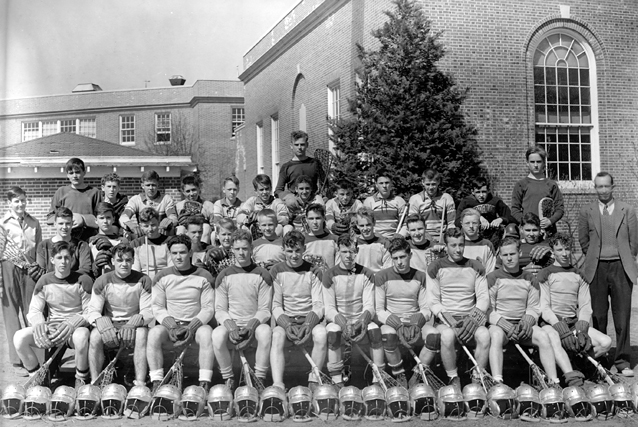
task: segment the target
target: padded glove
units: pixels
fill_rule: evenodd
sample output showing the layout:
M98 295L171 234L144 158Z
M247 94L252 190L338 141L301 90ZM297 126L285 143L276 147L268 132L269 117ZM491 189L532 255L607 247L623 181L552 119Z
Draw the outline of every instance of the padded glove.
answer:
M40 348L46 349L50 348L54 345L49 338L49 331L48 324L43 322L43 323L36 324L33 328L34 338L35 344Z
M579 351L583 352L587 352L592 348L591 338L588 333L589 327L589 322L580 320L575 323L575 330L577 333L577 339L578 343Z
M360 342L367 334L367 329L369 324L372 319L372 314L368 310L364 310L358 320L353 324L352 329L352 340L355 342Z
M537 245L532 248L530 252L530 258L534 264L539 264L541 260L551 252L551 250L549 247L541 245Z
M237 344L237 350L243 350L249 346L252 342L254 338L256 328L262 323L258 319L252 318L247 324L247 325L240 330L239 333L243 340Z
M343 224L339 222L336 222L332 225L330 230L332 234L339 236L343 234L348 233L350 228L348 224Z
M92 242L98 251L108 251L114 246L111 242L106 236L102 235L96 235L92 240Z
M182 332L177 330L180 329L174 318L170 316L168 316L164 318L162 322L161 321L162 326L166 327L168 331L169 338L174 344L179 338L177 334L178 332Z
M94 263L96 268L100 271L111 263L112 255L107 251L101 251L96 255Z
M347 319L341 314L337 314L335 317L334 322L340 326L342 333L342 337L347 340L348 340L352 339L353 327L349 325Z
M419 326L412 324L403 326L402 331L403 337L410 348L414 346L418 342L421 337L421 329Z
M125 225L130 231L132 233L136 236L134 237L140 237L145 235L145 234L140 225L134 221L130 221L126 223L125 224Z
M508 339L516 341L517 339L517 326L512 323L504 318L505 317L500 317L496 324L496 325L500 327L505 332Z
M173 222L170 218L165 218L160 221L159 228L161 233L164 234L173 227Z
M128 322L121 327L119 331L119 337L122 341L122 345L126 348L130 348L134 347L136 335L137 328L143 326L144 322L143 316L140 314L136 314L131 317Z
M187 344L190 340L194 338L196 333L197 329L203 325L200 319L194 317L184 329L187 331L183 334L177 342L174 343L174 347L180 347Z
M288 316L282 313L277 320L277 324L284 329L287 339L292 342L295 342L298 338L296 334L296 330L294 329L292 324Z
M33 281L37 283L37 282L46 271L36 263L35 263L28 266L27 271L28 274Z
M178 219L178 224L185 227L188 219L192 214L190 212L182 211L183 212L179 214Z
M223 324L225 328L229 331L229 340L230 340L232 344L237 345L242 339L240 335L239 334L239 328L235 322L235 321L231 319L226 319Z
M294 343L298 346L304 346L312 336L312 331L315 326L319 323L320 319L314 311L310 311L306 317L305 321L303 325L298 334L298 340Z
M219 262L225 259L227 255L224 249L220 247L211 247L207 252L206 257L211 260L215 262Z
M536 323L536 319L533 316L525 314L522 318L518 325L517 337L518 341L527 341L531 339L533 332L533 327Z
M411 315L410 320L410 324L417 326L420 329L426 324L427 320L424 315L420 312Z
M567 351L578 352L579 348L578 342L576 338L565 321L560 321L555 324L551 326L558 332L562 345Z
M77 314L59 324L55 332L51 338L51 340L55 345L64 344L72 335L76 328L86 322L83 316L79 314Z
M112 323L111 317L103 316L96 319L95 323L105 348L110 349L119 347L120 343L117 332Z
M462 321L458 334L460 341L467 343L473 338L476 331L479 327L484 325L486 321L485 313L475 307Z

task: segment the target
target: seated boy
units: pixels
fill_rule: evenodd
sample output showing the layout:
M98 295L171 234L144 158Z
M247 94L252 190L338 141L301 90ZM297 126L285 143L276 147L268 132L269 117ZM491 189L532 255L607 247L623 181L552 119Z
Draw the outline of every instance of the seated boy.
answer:
M119 227L119 219L123 212L128 202L128 196L120 193L120 185L121 179L117 173L108 173L102 177L101 183L102 201L110 203L113 207L113 211L116 225Z
M272 316L277 325L272 330L272 344L270 356L272 369L273 385L285 389L284 382L284 370L285 366L284 347L288 345L305 346L312 343L312 358L317 366L321 369L325 362L327 345L325 325L319 324L324 315L324 309L321 280L319 274L311 264L303 259L303 254L305 250L305 240L303 234L294 229L283 237L283 246L285 257L285 262L278 263L270 270L274 292L272 304ZM318 386L320 379L315 377L315 372L310 372L308 379L308 385L312 391Z
M25 368L32 376L39 368L39 362L33 348L50 349L66 344L75 349L76 381L76 389L88 382L89 374L88 352L89 348L89 325L85 316L89 303L93 282L88 276L72 271L71 266L74 255L72 244L66 241L60 241L53 244L50 252L53 271L42 276L37 282L27 316L30 326L16 332L13 339L16 350Z
M410 240L409 240L411 251L410 266L425 273L429 264L435 259L445 256L444 247L445 246L435 243L425 229L425 222L421 216L417 214L409 214L406 219L407 230Z
M351 217L355 215L363 207L363 203L359 200L353 197L352 184L345 180L340 180L335 185L335 196L326 203L326 227L332 234L339 235L350 231Z
M194 175L190 174L183 177L181 183L181 189L184 199L176 203L175 207L178 217L178 224L176 234L184 234L187 220L194 216L203 218L203 233L201 237L202 241L206 243L210 243L211 231L211 224L213 221L213 204L209 201L202 199L200 195L201 187L201 180Z
M185 235L191 239L192 249L191 247L192 257L192 264L203 269L205 264L206 253L210 245L204 242L203 241L202 236L204 232L205 225L203 216L194 215L187 218L184 224Z
M335 384L343 387L344 380L342 373L344 369L343 350L344 344L349 341L357 343L370 342L372 360L381 369L385 369L385 360L382 341L381 330L377 324L372 321L375 315L375 303L374 272L355 262L357 251L357 242L348 234L342 234L337 241L340 254L340 262L323 274L323 295L325 307L326 319L329 323L326 327L328 346L328 370Z
M136 238L131 244L135 252L135 258L133 266L134 270L144 273L152 279L163 269L172 265L172 261L169 250L167 246L168 236L161 234L159 228L159 213L153 208L149 207L143 209L139 214L140 227L144 236Z
M97 204L96 213L96 221L98 225L98 234L89 238L89 245L93 261L93 277L97 278L104 273L112 270L110 250L115 246L123 241L128 241L119 235L119 228L114 225L114 213L112 205L107 202L101 202Z
M257 214L260 210L268 208L276 212L278 223L276 230L278 236L282 235L284 227L289 224L289 213L285 204L282 200L275 198L272 194L272 185L270 177L264 174L259 174L253 180L253 184L256 195L249 198L241 205L236 221L238 227L245 227L258 234L256 218Z
M285 261L284 250L282 246L282 239L276 235L275 231L277 224L277 220L275 212L270 209L263 209L258 213L257 218L261 237L253 242L253 261L265 269L269 269L276 264Z
M323 205L323 199L320 194L315 195L311 178L305 175L300 175L295 180L291 188L292 192L287 194L283 199L288 210L291 222L295 230L308 233L308 228L305 213L306 208L311 204L319 204Z
M330 268L338 263L338 248L336 244L337 237L327 232L324 227L325 221L325 209L323 205L314 203L306 207L306 215L309 231L306 238L306 251L303 257L318 266Z
M501 240L499 255L502 261L502 268L487 275L491 309L489 316L489 329L491 341L489 355L491 373L496 381L503 382L503 347L510 341L525 346L533 346L539 349L540 360L547 375L549 382L555 385L559 384L554 353L547 333L537 325L540 314L540 293L532 273L521 270L518 262L520 250L520 240L510 237ZM558 363L563 370L568 366L569 360L558 355Z
M524 215L519 230L522 238L520 263L521 267L533 273L538 273L541 268L552 265L554 261L551 250L548 244L547 240L542 240L540 220L536 214L531 212Z
M392 267L381 271L375 274L375 304L378 321L382 323L381 328L382 341L386 358L394 376L403 387L407 388L407 382L399 345L410 348L423 345L419 357L424 365L429 366L435 355L440 349L440 336L438 331L431 325L426 324L431 317L431 313L426 300L426 274L415 269L410 266L411 251L409 243L402 237L397 237L390 240L388 247L392 260Z
M227 217L219 221L216 226L216 236L218 240L216 246L212 246L207 249L204 259L204 263L209 272L216 278L223 269L230 266L235 265L235 260L232 248L232 236L235 231L237 231L237 227L233 221Z
M104 349L117 349L122 345L127 348L134 348L135 385L146 385L147 365L146 350L148 331L147 325L153 320L153 314L151 306L151 292L152 282L150 278L142 273L132 270L134 251L128 243L120 243L111 250L113 269L99 277L94 284L87 312L87 321L94 326L90 336L89 363L92 381L96 379L102 370L105 360Z
M386 247L387 243L387 239L376 234L375 229L376 220L372 211L366 208L362 208L357 211L356 218L356 222L360 235L357 240L358 250L356 257L356 262L375 273L382 269L391 267L392 265L390 254Z
M487 274L491 273L494 269L496 264L496 260L494 248L492 244L489 240L481 238L480 231L480 221L481 215L476 209L468 208L461 213L461 220L462 230L465 236L465 242L464 257L470 259L476 259L483 265Z
M153 208L158 212L159 228L161 234L170 234L178 223L178 219L174 201L170 195L161 193L159 189L160 182L160 178L157 172L151 170L143 173L141 180L141 185L143 192L132 197L127 204L122 215L119 219L121 226L134 233L139 237L144 235L140 222L140 215L142 210L146 208Z
M223 218L229 218L234 221L236 218L242 202L237 196L240 183L236 176L233 175L224 179L223 184L223 189L224 197L216 201L213 205L213 223L216 223Z
M571 260L572 241L569 236L557 233L548 240L555 260L554 264L541 270L537 276L541 291L540 300L542 318L545 323L544 329L548 334L557 358L562 357L565 350L571 355L580 354L586 354L598 358L605 355L610 349L612 342L610 337L598 331L590 326L592 311L589 285L572 265ZM579 371L566 372L566 368L562 367L567 385L581 385L583 376Z
M214 330L212 336L215 354L224 382L233 391L235 387L230 349L243 350L251 346L257 346L254 371L257 377L263 381L266 377L269 367L272 331L268 324L272 299L272 280L270 274L264 269L252 262L252 236L247 230L237 230L232 237L232 248L235 258L235 265L226 268L217 276L215 287L215 316L218 325Z
M455 223L456 213L454 200L449 194L441 190L441 184L442 178L440 173L432 169L427 169L422 176L422 181L423 191L410 197L409 202L409 214L419 214L424 219L427 231L432 237L436 241L443 243L441 233L445 233L447 229L455 227Z
M461 230L453 228L446 231L443 236L446 247L447 257L436 260L429 265L427 275L427 300L432 313L436 316L435 325L441 334L441 360L451 383L461 389L456 362L456 351L457 339L466 345L475 344L475 356L480 368L485 369L488 362L490 342L490 335L486 326L486 313L490 306L489 296L484 268L478 261L464 258L465 237Z
M403 210L407 207L404 199L394 194L393 182L388 172L384 170L380 170L377 174L375 184L377 191L374 195L367 197L362 204L372 212L376 221L376 232L381 236L387 238L393 237L396 233Z

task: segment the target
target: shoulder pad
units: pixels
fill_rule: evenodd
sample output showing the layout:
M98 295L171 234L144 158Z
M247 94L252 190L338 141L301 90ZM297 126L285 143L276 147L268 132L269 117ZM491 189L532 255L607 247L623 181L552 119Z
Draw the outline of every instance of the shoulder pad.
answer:
M485 275L485 268L479 261L470 259L468 261L468 265L472 268L478 273L482 275Z

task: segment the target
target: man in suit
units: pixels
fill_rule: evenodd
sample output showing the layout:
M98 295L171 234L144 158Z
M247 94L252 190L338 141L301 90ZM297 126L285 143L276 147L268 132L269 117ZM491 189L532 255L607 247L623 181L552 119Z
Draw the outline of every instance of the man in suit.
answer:
M633 376L633 371L630 366L630 323L632 286L636 284L638 273L635 257L638 252L638 224L634 207L613 198L614 182L613 177L607 172L600 172L595 176L594 185L599 200L581 207L579 219L579 241L586 258L581 271L585 279L589 282L593 313L593 327L606 334L610 298L616 334L616 347L614 362L619 373L628 376Z

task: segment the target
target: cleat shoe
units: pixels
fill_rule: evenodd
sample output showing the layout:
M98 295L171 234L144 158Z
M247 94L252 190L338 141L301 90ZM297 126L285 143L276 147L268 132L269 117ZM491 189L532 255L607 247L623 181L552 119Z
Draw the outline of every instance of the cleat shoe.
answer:
M225 385L234 393L236 387L234 378L227 378L225 381Z
M75 381L75 389L76 391L80 389L79 388L85 385L86 383L84 379L80 378L76 378Z
M459 390L460 391L462 390L461 385L461 381L459 376L455 376L451 378L450 377L448 384L449 385L453 386Z
M395 379L396 379L400 386L407 389L408 385L407 378L405 372L402 372L395 375Z
M160 380L156 380L152 382L152 394L154 395L157 390L160 386L161 382Z
M313 381L309 381L308 383L308 387L314 395L315 390L318 388L319 384L318 382Z
M21 365L17 364L19 365L13 365L13 369L14 375L21 377L27 377L29 376L29 372Z
M208 394L210 387L210 381L200 381L199 386L201 387L205 390L206 394Z
M628 367L623 369L619 372L620 374L626 377L633 377L634 375L634 370Z
M335 384L334 382L334 386L338 389L336 390L340 390L345 387L345 383L343 382L337 382Z

